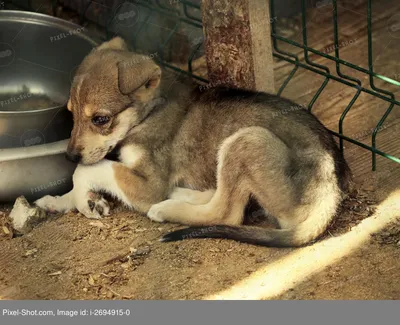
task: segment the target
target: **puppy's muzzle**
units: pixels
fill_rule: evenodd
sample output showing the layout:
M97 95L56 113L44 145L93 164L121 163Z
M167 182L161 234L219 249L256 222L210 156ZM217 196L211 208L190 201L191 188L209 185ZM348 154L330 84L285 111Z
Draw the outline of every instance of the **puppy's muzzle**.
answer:
M69 152L67 151L65 155L67 160L68 160L74 163L79 163L81 161L82 157L83 156L79 153L73 152Z

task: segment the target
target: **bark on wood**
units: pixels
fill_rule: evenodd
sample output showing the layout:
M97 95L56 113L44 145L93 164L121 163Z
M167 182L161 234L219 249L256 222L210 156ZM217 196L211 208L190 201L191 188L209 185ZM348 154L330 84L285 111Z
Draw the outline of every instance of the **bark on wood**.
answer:
M269 0L203 0L202 4L203 20L207 61L210 82L213 86L222 85L261 91L274 92L273 63L270 30Z

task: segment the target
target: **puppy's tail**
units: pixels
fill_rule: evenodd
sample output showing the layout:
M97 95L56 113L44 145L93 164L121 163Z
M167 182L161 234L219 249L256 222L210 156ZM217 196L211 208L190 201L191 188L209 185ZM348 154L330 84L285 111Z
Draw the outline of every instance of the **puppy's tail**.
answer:
M337 212L343 198L342 194L337 185L333 183L325 182L315 190L314 203L310 205L305 205L302 209L297 211L298 216L303 215L307 217L303 221L287 228L281 229L267 229L259 227L218 225L212 226L201 226L191 227L175 231L165 235L160 240L164 242L195 238L224 238L257 245L276 247L295 247L305 245L318 238L326 229Z
M186 239L203 238L224 238L252 244L265 246L278 247L293 246L293 231L276 229L264 229L257 227L234 226L220 225L216 225L214 226L200 226L181 229L167 234L162 237L160 241L164 242L177 241Z
M286 229L267 229L259 227L243 226L229 226L225 225L205 226L198 226L181 229L167 234L162 237L160 241L165 242L176 241L195 238L222 238L235 240L241 242L264 246L275 247L298 247L309 243L321 235L325 231L334 214L326 215L319 218L309 218L295 227Z

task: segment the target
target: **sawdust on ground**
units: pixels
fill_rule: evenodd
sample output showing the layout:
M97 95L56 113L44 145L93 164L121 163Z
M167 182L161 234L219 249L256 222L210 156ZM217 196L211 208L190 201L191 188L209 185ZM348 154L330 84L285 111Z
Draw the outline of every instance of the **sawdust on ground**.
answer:
M177 225L155 223L143 216L116 208L112 216L99 220L89 220L75 213L56 216L38 226L29 235L19 236L14 235L7 219L10 207L1 207L0 216L0 299L202 299L233 286L259 269L290 254L295 249L257 247L228 240L216 239L191 240L173 243L157 242L162 234L178 227ZM381 233L372 236L371 241L355 252L296 286L289 288L276 299L400 299L400 221L391 225ZM367 192L359 192L346 201L342 213L336 218L324 236L329 237L345 233L365 218L373 214L375 203ZM249 223L263 223L262 218L257 214Z

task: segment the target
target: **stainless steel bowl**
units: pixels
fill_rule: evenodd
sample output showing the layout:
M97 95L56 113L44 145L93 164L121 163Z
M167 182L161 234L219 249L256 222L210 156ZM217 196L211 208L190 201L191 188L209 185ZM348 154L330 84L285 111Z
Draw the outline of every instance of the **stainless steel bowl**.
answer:
M75 166L64 159L67 140L72 128L72 116L65 108L74 72L84 58L96 44L82 27L50 16L28 12L2 10L0 14L0 201L11 201L21 194L33 200L44 195L63 193L71 187L71 177Z
M67 161L64 156L68 142L68 139L58 142L21 148L0 149L0 202L10 202L15 200L18 196L23 195L29 200L34 200L48 194L54 195L65 193L71 189L72 185L72 175L76 167L76 165Z

